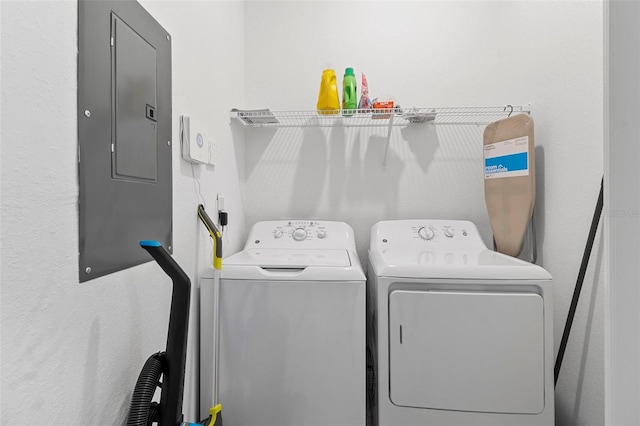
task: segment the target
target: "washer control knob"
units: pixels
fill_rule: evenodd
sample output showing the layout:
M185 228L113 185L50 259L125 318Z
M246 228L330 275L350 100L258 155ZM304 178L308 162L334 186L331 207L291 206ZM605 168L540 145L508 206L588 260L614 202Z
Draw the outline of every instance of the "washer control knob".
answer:
M295 241L302 241L306 239L307 237L307 231L303 228L297 228L293 231L292 236Z
M429 240L433 239L435 235L433 230L429 228L421 227L418 231L418 235L424 240Z
M278 229L274 231L274 238L278 239L282 237L283 235L283 231L280 229Z
M326 238L327 236L327 234L325 230L319 230L317 233L317 238L322 239Z
M444 230L444 234L446 237L453 238L455 233L454 234L454 230L451 228L447 228Z

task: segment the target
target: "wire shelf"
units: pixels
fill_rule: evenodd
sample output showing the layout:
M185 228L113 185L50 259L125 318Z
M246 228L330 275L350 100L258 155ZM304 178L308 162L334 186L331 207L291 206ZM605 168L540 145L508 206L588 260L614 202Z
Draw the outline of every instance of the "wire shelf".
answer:
M423 123L430 123L438 125L486 125L490 123L507 117L512 114L531 113L529 107L508 105L497 107L450 107L428 108L361 109L349 111L338 111L322 114L317 111L272 111L268 109L252 110L231 110L231 117L250 127L271 127L275 128L290 127L331 127L335 126L350 127L372 127L405 126Z

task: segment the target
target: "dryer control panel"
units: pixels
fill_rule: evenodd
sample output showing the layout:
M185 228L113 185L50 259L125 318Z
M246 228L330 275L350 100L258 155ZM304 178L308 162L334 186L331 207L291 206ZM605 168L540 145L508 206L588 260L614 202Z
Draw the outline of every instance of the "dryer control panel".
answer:
M370 246L372 250L377 249L383 250L396 249L423 249L427 247L433 250L483 250L487 248L481 238L476 226L471 221L452 220L423 219L425 220L406 220L384 221L378 223L372 228Z
M338 248L342 249L355 247L352 228L347 224L343 222L307 220L284 220L280 221L265 221L256 223L251 229L245 249L261 247L266 248L311 248L316 249L320 248L327 249Z

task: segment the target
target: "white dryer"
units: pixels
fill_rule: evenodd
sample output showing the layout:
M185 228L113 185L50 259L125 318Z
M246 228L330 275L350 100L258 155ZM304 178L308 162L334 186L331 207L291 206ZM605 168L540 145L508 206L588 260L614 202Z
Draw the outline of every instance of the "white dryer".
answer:
M374 416L380 426L455 425L545 425L554 425L552 278L543 268L487 249L473 222L453 220L400 220L379 222L372 228L369 256L369 287L373 320L373 338L376 342L377 406Z
M223 260L220 296L220 399L225 426L288 426L365 425L366 404L365 397L365 313L366 279L356 252L352 227L342 222L295 220L259 222L252 227L244 250ZM201 412L206 412L211 400L211 369L202 368ZM202 300L210 300L213 282L210 277L201 281ZM204 340L213 336L212 323L201 323ZM201 315L209 318L211 306L203 305ZM211 354L202 353L201 366L211 360ZM212 344L201 344L202 348L212 351Z

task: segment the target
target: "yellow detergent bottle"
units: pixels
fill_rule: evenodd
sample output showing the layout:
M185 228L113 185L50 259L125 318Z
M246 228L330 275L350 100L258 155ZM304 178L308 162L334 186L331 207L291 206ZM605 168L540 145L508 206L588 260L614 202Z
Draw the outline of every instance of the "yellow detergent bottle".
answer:
M338 114L340 111L340 102L336 75L334 69L325 69L322 74L321 84L320 86L317 105L318 114Z

